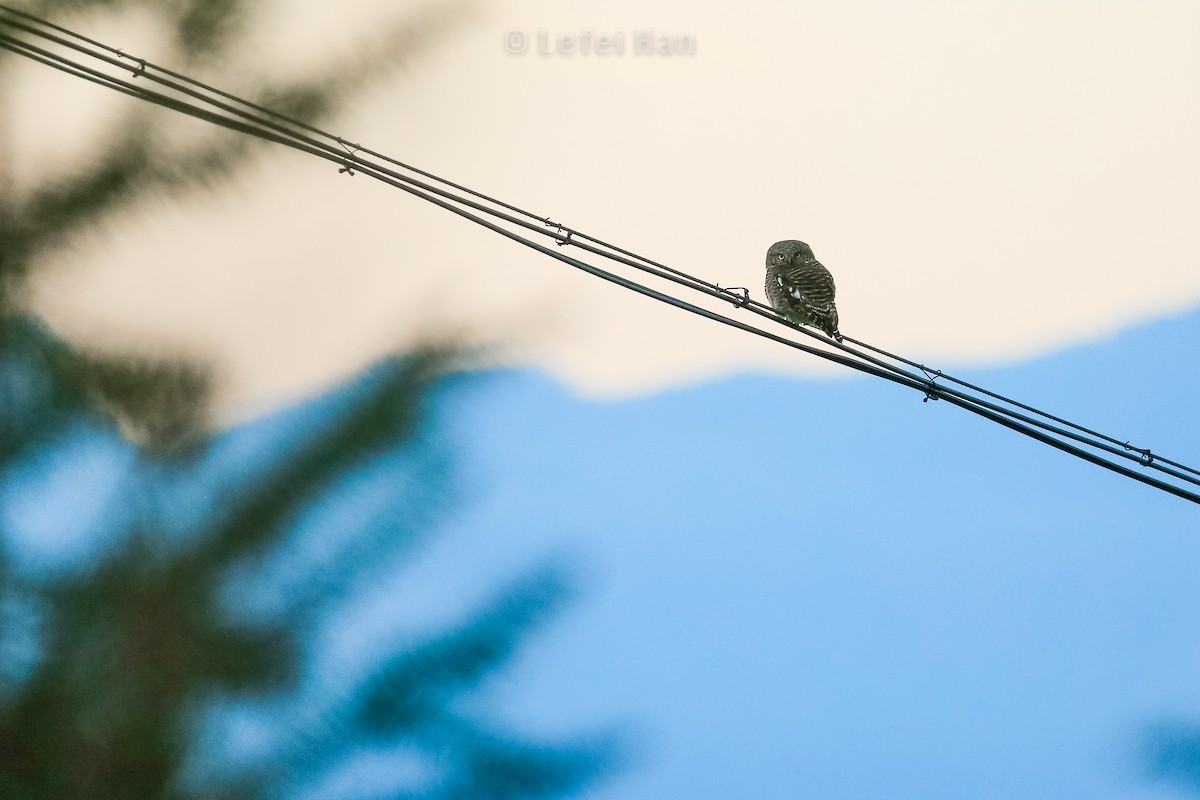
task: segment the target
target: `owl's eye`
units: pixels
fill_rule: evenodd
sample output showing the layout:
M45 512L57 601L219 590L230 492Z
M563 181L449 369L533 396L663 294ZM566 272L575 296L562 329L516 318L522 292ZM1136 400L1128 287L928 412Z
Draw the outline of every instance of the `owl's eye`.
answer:
M780 262L785 261L787 257L785 253L781 252L776 254L776 260Z

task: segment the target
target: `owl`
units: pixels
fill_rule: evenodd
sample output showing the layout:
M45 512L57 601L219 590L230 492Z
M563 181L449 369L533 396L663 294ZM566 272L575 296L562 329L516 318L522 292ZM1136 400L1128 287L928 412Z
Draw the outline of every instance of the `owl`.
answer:
M793 323L817 327L831 337L841 342L841 336L838 330L838 314L835 304L835 284L832 275L815 257L811 249L806 243L796 240L783 240L772 245L767 252L765 291L772 307L784 318Z

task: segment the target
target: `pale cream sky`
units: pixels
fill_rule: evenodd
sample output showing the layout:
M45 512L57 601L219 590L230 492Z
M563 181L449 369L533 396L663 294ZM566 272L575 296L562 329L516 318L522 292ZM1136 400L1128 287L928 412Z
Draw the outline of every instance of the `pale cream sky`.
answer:
M844 332L935 365L997 363L1097 339L1200 303L1200 261L1193 245L1200 208L1200 4L1192 2L891 2L722 4L666 1L551 2L506 0L477 4L465 20L329 128L352 140L723 285L749 285L760 300L764 252L778 238L803 238L836 276ZM327 385L428 331L459 331L472 341L499 342L498 361L542 365L588 394L623 395L748 370L835 374L823 363L611 287L365 177L348 178L326 163L281 149L218 194L144 208L131 221L81 238L82 248L56 256L37 286L35 304L68 336L121 344L167 341L217 358L226 370L225 416L240 416ZM106 113L131 101L32 64L22 69L13 134L25 182L77 155ZM370 30L394 3L276 0L248 57L253 69L300 71ZM153 23L132 18L71 21L78 29L136 54L157 58ZM540 32L548 43L623 34L624 54L538 54ZM643 30L695 40L692 54L636 55L633 40ZM523 55L505 50L523 31L530 47Z

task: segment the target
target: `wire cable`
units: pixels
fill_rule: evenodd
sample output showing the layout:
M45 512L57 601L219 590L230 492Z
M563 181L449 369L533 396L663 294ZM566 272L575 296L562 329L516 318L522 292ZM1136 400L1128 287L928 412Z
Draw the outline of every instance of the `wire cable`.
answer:
M125 94L245 134L290 147L341 165L340 172L362 173L414 195L561 262L645 296L853 369L924 393L926 399L940 399L1092 463L1199 504L1200 494L1135 470L1069 443L1067 439L1200 487L1200 471L1087 428L847 336L840 343L781 319L770 307L749 298L748 290L720 286L440 177L268 109L2 4L0 23L44 41L62 46L139 78L145 78L208 107L152 90L6 34L0 34L0 47ZM643 272L758 315L819 341L823 348L812 347L718 313L564 254L561 248L567 245ZM480 215L554 240L556 250ZM392 169L389 165L429 180L424 182ZM963 388L958 389L939 383L939 379Z

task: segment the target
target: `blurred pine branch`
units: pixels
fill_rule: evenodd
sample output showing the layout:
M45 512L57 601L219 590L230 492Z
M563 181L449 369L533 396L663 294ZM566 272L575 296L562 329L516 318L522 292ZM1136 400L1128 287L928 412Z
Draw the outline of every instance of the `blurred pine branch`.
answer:
M1193 721L1174 720L1158 720L1143 731L1141 745L1144 769L1147 776L1161 782L1171 784L1190 795L1200 796L1200 724Z
M29 799L281 798L309 788L369 747L419 753L427 768L420 782L406 789L362 797L533 798L571 794L600 771L605 747L585 742L551 746L529 742L463 710L461 700L498 668L565 596L566 584L556 570L541 570L515 582L460 625L397 650L338 696L313 698L305 680L316 655L314 631L392 554L411 547L445 499L446 463L436 454L432 405L452 354L441 350L389 361L360 380L358 389L298 440L262 444L273 457L208 483L200 506L171 488L201 482L215 441L207 426L212 380L208 366L181 359L152 360L74 350L20 310L21 287L36 259L50 257L71 232L90 225L118 226L131 203L152 192L168 195L218 187L263 150L259 142L225 134L199 144L177 144L158 134L145 109L131 108L107 136L108 146L77 172L18 196L0 156L0 498L29 481L29 467L84 437L121 431L137 451L128 473L120 476L119 504L94 522L109 542L82 569L48 570L31 567L13 554L11 520L0 512L0 797ZM387 65L413 55L468 10L466 2L440 3L387 26L337 68L307 81L265 81L247 94L314 123L333 115ZM351 530L321 530L325 546L276 613L249 613L242 602L266 576L269 564L297 556L296 523L382 461L394 463L391 503ZM46 18L143 6L166 19L179 65L218 65L253 21L253 5L238 0L123 3L98 0L32 0L22 7ZM308 705L307 711L279 721L276 746L258 757L222 765L199 744L204 710L222 702ZM44 503L70 506L71 498L46 497ZM6 97L0 68L0 107Z

